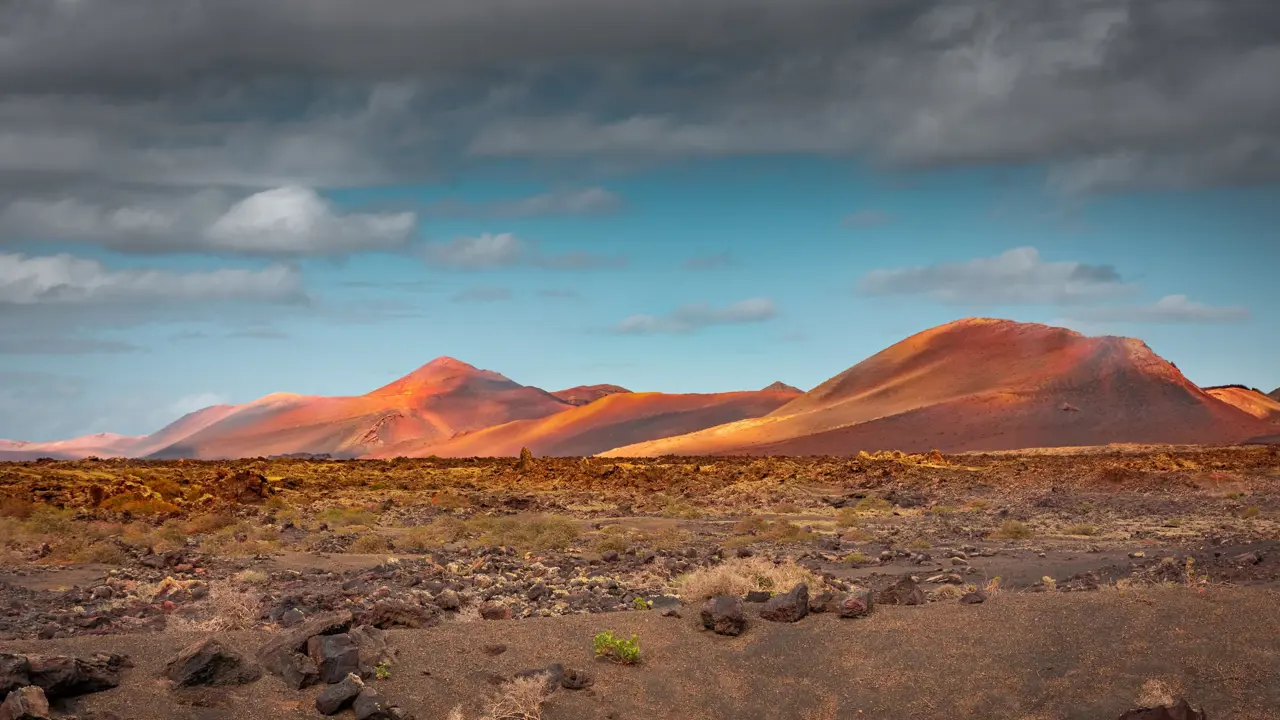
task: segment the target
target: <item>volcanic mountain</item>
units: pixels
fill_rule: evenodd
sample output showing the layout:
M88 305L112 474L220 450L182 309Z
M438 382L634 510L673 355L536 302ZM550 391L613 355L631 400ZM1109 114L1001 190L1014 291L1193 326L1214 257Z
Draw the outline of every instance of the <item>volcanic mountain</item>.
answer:
M101 457L132 457L132 448L145 439L145 437L126 436L112 433L98 433L64 440L44 442L29 442L6 440L0 440L0 461L25 461L47 458L59 460L76 459L92 456Z
M606 384L579 386L550 393L554 396L571 405L578 406L585 405L612 394L625 393L631 393L628 389L616 385Z
M1256 417L1264 420L1280 422L1280 402L1256 389L1238 385L1229 385L1204 388L1206 392L1214 397Z
M768 392L770 391L777 392L789 392L798 394L802 394L804 392L798 388L780 381L776 381L761 390Z
M618 446L682 434L725 423L765 415L797 397L798 392L764 390L712 394L615 393L570 410L538 419L516 421L460 435L441 441L428 438L384 446L372 452L371 457L424 456L455 457L490 456L511 456L519 454L522 447L528 447L537 456L574 456L595 454Z
M308 453L351 457L387 445L414 439L426 441L447 439L455 434L521 419L538 418L568 410L572 406L537 388L523 386L495 372L483 370L452 358L442 357L387 385L360 397L328 397L276 394L236 407L222 419L152 453L150 457L214 459Z
M1267 395L1274 400L1280 401L1280 388L1278 388Z
M971 318L930 329L900 342L827 381L762 418L746 420L685 435L614 449L607 456L738 454L763 455L846 455L878 449L965 451L1108 444L1118 442L1169 443L1225 443L1265 434L1272 426L1204 392L1139 340L1116 337L1091 338L1066 329L994 319Z

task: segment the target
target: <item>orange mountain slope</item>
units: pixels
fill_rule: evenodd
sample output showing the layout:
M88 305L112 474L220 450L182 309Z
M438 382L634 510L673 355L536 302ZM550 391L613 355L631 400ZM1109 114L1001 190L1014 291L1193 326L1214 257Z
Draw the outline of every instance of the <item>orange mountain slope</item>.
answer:
M102 457L132 457L133 448L146 437L127 436L111 433L97 433L59 441L39 442L27 442L6 440L0 441L0 461L27 461L43 458L62 459L77 459L91 456Z
M1262 433L1271 426L1204 392L1138 340L1115 337L1090 338L1067 329L974 317L931 329L900 342L827 381L765 417L712 428L692 434L614 449L604 455L815 454L845 455L879 449L965 451L1108 444L1113 442L1206 443L1236 442Z
M151 454L158 458L181 457L212 459L304 453L356 456L383 445L414 439L445 439L457 433L521 419L539 418L566 410L572 406L537 388L522 386L497 373L479 369L455 359L440 357L397 381L358 397L325 397L276 394L240 406L218 422Z
M518 455L522 447L528 447L537 456L566 456L589 455L622 445L691 432L699 429L769 413L798 396L794 392L752 391L710 394L617 393L606 396L589 404L536 420L522 420L463 434L445 441L417 440L383 447L371 453L371 457L424 456L457 457Z
M579 386L550 393L554 396L565 402L576 406L585 405L606 396L619 393L630 393L631 391L620 386L607 384Z
M1267 395L1274 400L1280 401L1280 388L1278 388Z
M1280 422L1280 402L1258 390L1236 385L1204 388L1208 394L1258 418L1265 420Z

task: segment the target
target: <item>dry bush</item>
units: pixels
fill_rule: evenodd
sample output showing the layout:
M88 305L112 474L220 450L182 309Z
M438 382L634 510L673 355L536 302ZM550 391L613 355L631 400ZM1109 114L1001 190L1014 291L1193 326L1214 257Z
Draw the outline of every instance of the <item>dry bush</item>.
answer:
M807 583L813 591L823 584L817 576L789 559L781 564L775 564L766 558L752 557L731 559L718 565L699 569L679 577L674 581L681 597L690 600L700 600L719 595L741 596L754 590L780 592L786 592L799 583Z
M1005 521L994 531L988 535L989 538L998 539L1027 539L1033 537L1034 533L1030 527L1019 521L1010 519Z
M228 513L222 512L195 516L190 518L184 526L188 534L210 534L231 526L235 524L235 519Z
M558 516L517 515L502 517L476 517L467 523L469 534L479 534L482 543L492 546L509 546L524 550L539 551L553 549L564 549L581 535L581 525L570 518Z
M316 515L316 521L325 523L332 528L340 527L359 526L371 527L377 524L378 516L369 510L362 508L329 508Z
M1137 698L1138 706L1147 708L1171 705L1175 702L1176 691L1169 684L1157 679L1148 679L1143 684Z
M967 589L959 585L946 584L938 587L931 592L932 599L939 601L957 599L966 593Z
M239 590L222 583L210 583L207 605L210 614L202 618L191 618L171 615L165 628L177 632L221 632L248 629L254 626L260 616L260 597L255 593Z
M503 685L499 692L492 700L487 712L482 720L542 720L542 704L547 696L547 678L545 674L538 674L533 676L517 678Z
M371 533L367 533L357 538L349 547L348 552L355 554L376 554L386 552L388 548L386 540L377 534Z

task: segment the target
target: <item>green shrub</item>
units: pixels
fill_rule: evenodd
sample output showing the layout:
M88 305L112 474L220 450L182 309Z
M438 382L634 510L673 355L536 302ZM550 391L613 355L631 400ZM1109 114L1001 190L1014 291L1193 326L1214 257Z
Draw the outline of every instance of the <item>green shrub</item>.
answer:
M640 651L638 637L634 633L629 640L618 637L611 631L604 631L595 636L593 642L594 651L597 657L604 657L614 662L622 664L638 664Z

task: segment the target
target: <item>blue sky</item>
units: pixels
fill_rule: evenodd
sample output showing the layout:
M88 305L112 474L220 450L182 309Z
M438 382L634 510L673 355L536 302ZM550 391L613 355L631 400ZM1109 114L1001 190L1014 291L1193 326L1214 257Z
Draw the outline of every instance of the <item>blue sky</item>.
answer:
M710 30L725 0L651 4L534 0L521 43L485 18L482 0L445 18L429 7L387 0L384 14L365 18L355 3L333 3L301 24L244 5L163 29L125 21L154 12L153 0L85 1L13 17L0 32L0 142L0 200L0 437L40 441L99 431L141 434L211 402L244 402L269 393L362 394L445 354L549 390L595 382L671 392L754 390L778 379L807 389L914 332L976 314L1139 337L1198 383L1278 386L1280 269L1280 105L1269 85L1280 68L1280 48L1256 30L1280 19L1201 0L1139 11L1117 0L1084 13L1068 1L981 11L982 3L926 2L891 12L872 2L754 0L770 23ZM562 34L566 17L594 14L601 40ZM271 31L225 47L215 29L237 22ZM459 46L449 23L465 21L468 43ZM868 31L857 43L836 27ZM112 51L127 36L137 53Z

